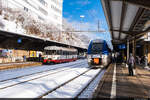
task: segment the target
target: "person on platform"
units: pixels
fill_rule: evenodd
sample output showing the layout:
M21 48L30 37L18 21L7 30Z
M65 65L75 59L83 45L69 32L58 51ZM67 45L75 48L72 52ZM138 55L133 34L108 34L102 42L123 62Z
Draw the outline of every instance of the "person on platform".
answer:
M39 62L41 62L41 61L42 56L40 52L39 57Z
M26 62L26 57L27 56L23 55L23 61Z
M131 53L128 61L129 68L128 66L129 74L129 76L133 76L133 70L135 62L135 60L132 54Z

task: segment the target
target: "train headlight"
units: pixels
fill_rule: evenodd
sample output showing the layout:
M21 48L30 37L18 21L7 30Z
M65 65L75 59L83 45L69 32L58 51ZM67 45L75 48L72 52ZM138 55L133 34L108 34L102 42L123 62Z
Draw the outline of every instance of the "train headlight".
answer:
M92 58L92 56L90 55L87 56L88 62L91 62Z
M91 55L88 55L87 58L90 59L92 58Z

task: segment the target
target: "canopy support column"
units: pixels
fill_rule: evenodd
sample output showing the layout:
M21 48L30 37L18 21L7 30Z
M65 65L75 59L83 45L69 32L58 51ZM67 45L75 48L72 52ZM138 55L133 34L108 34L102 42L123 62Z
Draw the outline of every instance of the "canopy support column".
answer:
M129 48L130 50L129 45L129 40L127 40L127 52L126 63L126 67L128 67L127 62L128 64L129 54Z
M136 42L136 41L135 36L132 42L133 47L132 50L133 56L135 60L136 60ZM135 71L136 67L136 61L135 62L133 70L134 76L136 73Z

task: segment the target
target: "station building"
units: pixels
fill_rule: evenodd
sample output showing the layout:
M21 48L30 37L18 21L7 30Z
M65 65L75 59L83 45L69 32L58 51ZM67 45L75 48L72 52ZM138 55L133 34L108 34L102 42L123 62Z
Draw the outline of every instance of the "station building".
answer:
M136 52L137 56L144 57L142 56L147 56L148 63L150 64L150 32L146 33L143 37L141 37L137 43L136 48Z

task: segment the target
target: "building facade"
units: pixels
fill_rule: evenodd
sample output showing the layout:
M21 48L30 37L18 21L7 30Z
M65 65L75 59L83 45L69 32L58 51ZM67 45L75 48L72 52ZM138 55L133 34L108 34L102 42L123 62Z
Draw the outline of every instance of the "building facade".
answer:
M55 26L60 30L62 30L62 14L63 4L63 0L0 0L0 8L4 8L6 9L10 8L16 10L16 11L19 10L24 11L31 14L30 15L36 20L39 20ZM34 51L20 50L4 48L0 48L0 63L6 63L10 62L23 61L23 56L26 56L26 58L34 58L32 57L38 58L39 56L39 52L40 54L43 52L38 51Z
M62 29L62 14L63 4L63 0L0 0L1 5L0 6L6 7L7 9L7 7L15 9L20 9L25 11L31 13L34 18L35 16L35 18L45 22L45 21L53 25L57 26L58 29Z

